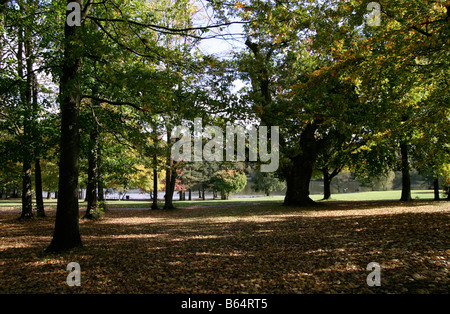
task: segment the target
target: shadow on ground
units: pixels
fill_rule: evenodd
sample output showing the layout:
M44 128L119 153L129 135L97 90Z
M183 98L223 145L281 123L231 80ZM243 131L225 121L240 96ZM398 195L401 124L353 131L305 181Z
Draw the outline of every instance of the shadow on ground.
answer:
M449 270L450 244L450 219L448 203L417 201L407 207L401 202L328 203L312 208L294 208L275 205L250 205L243 207L226 207L182 209L170 211L110 210L103 219L93 221L79 220L84 247L60 254L46 254L42 251L50 242L53 230L54 214L50 213L47 218L19 222L13 214L2 214L0 221L1 250L0 255L0 293L448 293L450 289ZM81 265L82 277L80 287L68 287L66 265L76 261ZM370 272L366 268L371 261L381 264L381 287L369 287L365 281Z

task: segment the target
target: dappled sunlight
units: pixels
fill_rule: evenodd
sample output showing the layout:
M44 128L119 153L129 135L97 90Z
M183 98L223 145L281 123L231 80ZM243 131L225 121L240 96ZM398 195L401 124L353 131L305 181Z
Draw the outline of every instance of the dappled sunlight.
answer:
M354 203L325 204L314 208L295 208L276 205L179 209L171 211L110 210L99 220L80 219L80 230L84 247L57 255L43 253L51 240L55 215L50 212L47 218L30 221L18 221L14 212L0 216L0 255L0 285L10 292L22 291L12 281L26 282L26 292L74 292L65 283L67 264L75 261L81 264L83 283L76 292L85 293L302 293L354 292L369 293L375 292L366 284L367 264L374 261L383 266L382 291L388 293L399 291L413 292L422 289L432 292L448 291L450 284L449 267L450 253L449 246L450 214L446 203L421 203L408 207L400 203L365 203L360 210Z

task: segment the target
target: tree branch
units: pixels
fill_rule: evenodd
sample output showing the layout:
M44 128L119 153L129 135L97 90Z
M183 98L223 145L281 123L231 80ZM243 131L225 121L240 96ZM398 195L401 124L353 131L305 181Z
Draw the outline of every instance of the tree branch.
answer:
M385 14L387 16L404 25L408 28L416 31L421 34L425 36L430 37L432 36L432 34L423 30L416 26L412 25L406 25L406 22L399 19L394 16L386 11L387 10L381 10L381 12Z

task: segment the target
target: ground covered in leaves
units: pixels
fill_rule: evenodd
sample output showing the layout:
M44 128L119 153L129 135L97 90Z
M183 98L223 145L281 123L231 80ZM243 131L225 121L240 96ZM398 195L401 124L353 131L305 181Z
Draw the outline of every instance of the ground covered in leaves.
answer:
M416 201L410 204L378 201L374 202L331 202L312 208L284 207L277 203L264 203L241 206L230 206L186 208L169 211L140 209L111 209L99 221L79 220L84 247L60 254L47 254L43 252L51 240L54 225L55 211L49 211L46 218L35 218L28 221L18 220L17 212L0 212L0 293L258 293L290 294L301 293L450 293L450 206L448 202ZM70 262L78 262L81 268L81 287L69 287L65 281L69 273L66 268ZM371 271L366 269L370 262L381 264L381 286L368 287L366 280Z

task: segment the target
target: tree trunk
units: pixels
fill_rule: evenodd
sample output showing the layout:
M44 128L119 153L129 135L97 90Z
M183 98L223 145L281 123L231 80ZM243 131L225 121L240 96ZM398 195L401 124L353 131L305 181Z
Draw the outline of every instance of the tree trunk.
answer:
M91 219L98 215L97 198L97 179L98 151L97 147L98 141L98 133L95 127L90 132L89 150L88 157L88 180L86 189L87 209L85 214L83 218Z
M328 168L323 168L322 170L324 182L324 200L326 200L330 199L331 195L331 183L333 178L339 174L342 168L340 167L336 167L338 168L334 168L334 169L330 175L329 170Z
M43 199L42 193L43 195L42 186L42 179L41 170L40 159L36 157L35 162L35 181L36 201L36 206L37 216L40 217L45 217L45 215Z
M39 156L41 155L42 148L40 147L41 139L39 135L38 124L39 124L38 119L39 104L38 103L38 83L37 76L34 72L31 74L32 86L32 92L33 122L34 132L35 136L33 140L34 144L35 172L35 181L36 203L36 209L38 217L45 217L44 204L43 199L41 165ZM32 63L29 68L30 72L32 69Z
M324 184L324 195L323 199L326 200L328 200L331 196L331 181L330 176L328 170L328 168L323 168L325 169L322 169Z
M175 208L173 204L173 195L175 191L176 176L176 172L175 170L171 170L170 183L168 193L168 195L166 191L166 199L164 207L164 209L173 209Z
M156 124L155 122L154 131L154 140L153 138L154 144L154 149L155 151L153 155L153 202L151 208L153 210L157 210L158 208L157 196L158 194L158 174L157 167L158 163L157 158L157 143L158 139L157 134L157 129Z
M188 191L188 200L191 201L192 199L192 191L190 188Z
M65 21L65 47L61 81L60 105L61 113L61 135L59 177L58 200L54 233L52 241L46 251L49 252L58 252L82 246L81 236L79 230L78 185L78 179L79 169L78 165L79 151L79 128L78 121L80 98L81 100L80 87L81 59L83 43L81 39L82 29L76 26L69 26ZM67 3L76 2L81 6L83 5L83 0L68 0Z
M223 191L221 191L221 200L228 200L228 193L227 193Z
M439 185L439 180L440 179L436 178L433 180L434 192L434 200L438 201L439 199L440 201Z
M172 143L171 134L172 130L170 126L167 126L167 132L168 154L167 159L166 182L166 189L164 209L174 209L173 202L173 196L175 184L176 177L176 173L173 169L173 163L174 163L172 154L171 153L171 147Z
M314 124L309 124L301 134L300 142L301 154L293 158L291 167L290 167L284 171L287 189L284 201L284 205L289 206L311 206L316 204L309 196L309 186L312 175L317 154L317 143L314 136L316 128Z
M402 183L402 188L401 201L410 201L412 200L411 195L411 187L409 167L408 152L408 147L406 143L402 142L400 143L401 157L401 161Z
M156 163L153 170L153 202L151 208L155 210L158 209L157 197L158 191L158 183ZM155 163L155 159L157 158L153 158ZM156 155L154 156L156 157Z
M20 219L27 219L33 217L32 206L32 180L31 173L32 157L31 148L32 144L31 115L31 99L32 81L30 73L32 72L32 63L29 38L29 32L25 29L25 39L22 27L19 27L18 40L18 51L17 55L18 63L18 75L22 78L24 77L23 66L24 65L23 61L24 45L25 47L25 54L27 73L26 84L20 88L20 93L23 109L23 126L22 155L22 206L22 211Z
M104 194L104 186L102 181L100 177L97 177L98 194L98 201L101 202L105 201Z
M107 210L107 208L105 198L105 193L104 191L105 187L102 176L102 157L101 159L102 153L102 148L100 139L97 143L97 180L96 178L97 184L97 192L98 208L102 210L102 212L108 211ZM101 138L100 136L99 134L99 138Z
M32 206L32 193L31 189L32 189L31 167L31 163L28 157L25 157L23 162L22 181L22 211L20 219L27 219L33 217Z

